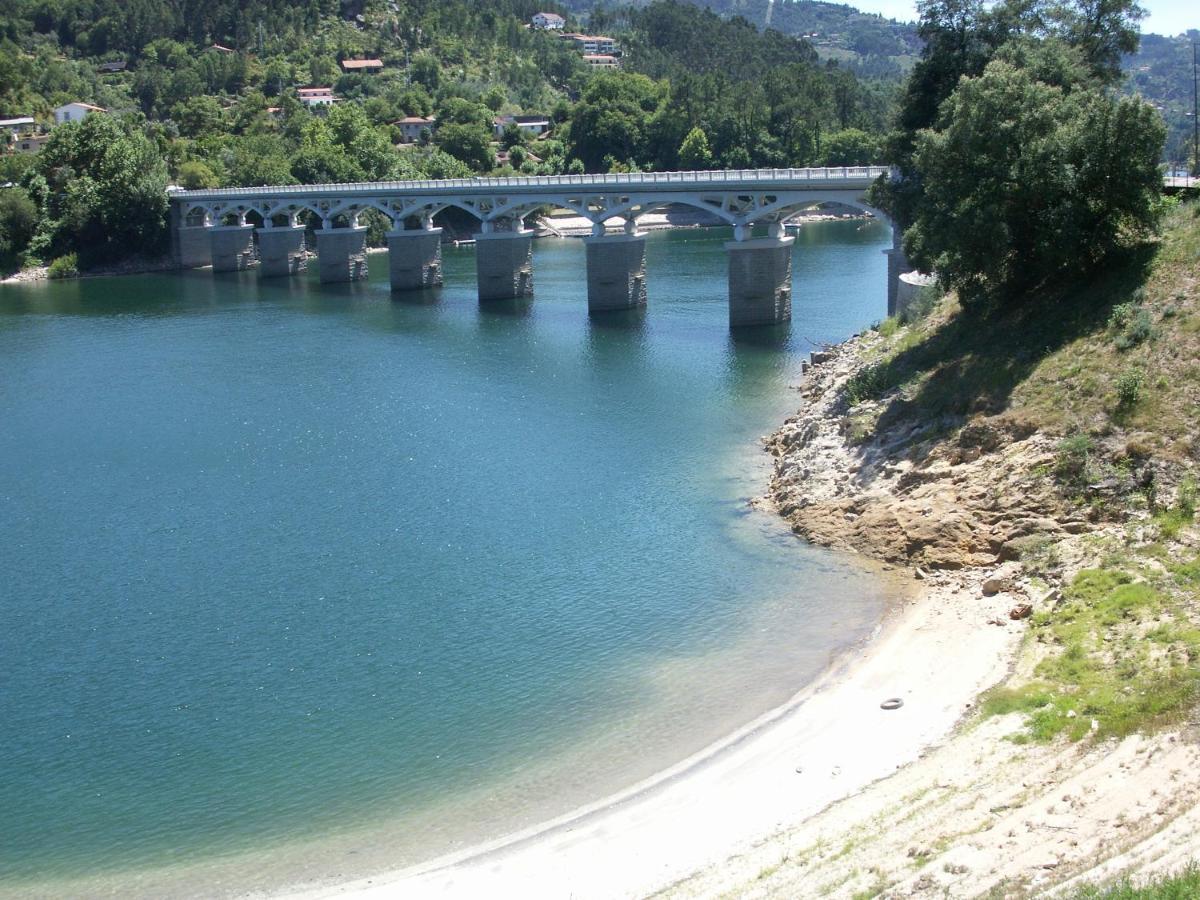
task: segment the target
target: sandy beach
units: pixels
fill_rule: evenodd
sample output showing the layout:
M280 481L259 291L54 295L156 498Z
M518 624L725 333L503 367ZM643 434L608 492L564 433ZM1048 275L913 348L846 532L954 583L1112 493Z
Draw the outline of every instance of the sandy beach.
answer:
M959 577L922 581L911 599L892 611L868 644L841 662L782 709L760 719L726 741L619 795L525 832L412 868L336 886L297 892L296 897L366 896L463 897L483 895L598 898L644 896L659 891L710 864L748 850L785 826L806 819L833 802L895 772L949 734L977 695L1005 675L1019 628L986 627L987 620L1006 615L1010 599L1003 595L963 602ZM879 704L894 697L904 700L900 710L883 710Z

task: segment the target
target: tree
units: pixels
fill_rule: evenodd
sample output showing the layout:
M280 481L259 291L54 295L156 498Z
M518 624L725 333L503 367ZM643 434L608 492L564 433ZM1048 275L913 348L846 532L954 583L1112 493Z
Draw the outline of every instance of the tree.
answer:
M427 53L422 53L413 58L410 68L410 77L414 83L422 85L431 93L436 92L441 83L441 72L439 63L435 57Z
M139 130L108 115L91 115L81 122L66 123L57 127L38 157L39 190L42 209L38 242L54 257L75 251L84 265L121 259L132 252L155 253L166 249L167 168L155 145Z
M880 159L879 141L865 132L857 129L845 129L827 135L824 140L824 166L859 166L873 164Z
M710 169L713 164L713 158L705 132L698 126L691 129L684 139L680 147L678 156L680 168L685 171L693 171Z
M623 73L602 73L590 81L576 110L569 132L569 143L572 154L581 160L590 172L603 169L605 157L611 157L620 160L635 160L643 158L648 125L664 94L662 86L643 75Z
M219 180L210 167L201 161L193 160L180 165L177 182L186 189L199 189L212 188L218 186Z
M437 136L439 144L443 150L471 168L476 172L490 171L495 166L495 157L490 142L491 132L476 125L449 124L440 128Z
M27 191L19 187L0 188L0 272L6 272L19 268L25 251L36 230L37 220L37 208Z
M205 95L192 97L177 104L172 108L171 117L178 125L181 133L187 136L195 137L211 133L218 130L218 126L222 119L222 108L215 98Z
M944 287L956 289L966 306L988 299L1010 300L1038 287L1082 274L1126 242L1144 236L1154 225L1155 201L1160 189L1158 166L1165 131L1154 110L1138 99L1117 99L1098 90L1071 89L1041 82L1030 72L999 58L988 65L981 76L964 78L943 106L938 129L919 133L914 163L925 190L914 223L904 236L905 250L924 271L935 271Z

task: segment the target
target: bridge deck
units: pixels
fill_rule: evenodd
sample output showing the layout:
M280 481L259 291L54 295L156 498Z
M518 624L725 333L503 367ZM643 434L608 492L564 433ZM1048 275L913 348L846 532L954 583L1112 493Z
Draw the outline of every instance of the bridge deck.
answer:
M864 190L890 169L880 166L855 167L642 173L586 175L534 176L304 185L290 185L202 190L171 190L170 198L192 201L302 197L307 198L334 197L345 199L354 196L424 196L468 192L472 194L534 194L548 191L599 190L610 192L615 188L631 192L694 192L698 190L763 189L793 190L802 189Z

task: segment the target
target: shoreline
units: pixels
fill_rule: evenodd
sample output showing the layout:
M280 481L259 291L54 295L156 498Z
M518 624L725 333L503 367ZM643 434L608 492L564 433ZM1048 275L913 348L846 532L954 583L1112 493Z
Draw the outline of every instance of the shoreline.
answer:
M143 260L131 259L109 266L81 272L61 281L70 281L83 279L183 271L168 259ZM542 217L534 224L535 238L557 237L562 238L586 237L592 233L592 223L584 217ZM709 221L699 214L691 221L672 221L672 216L664 213L649 213L639 218L639 231L646 232L656 231L693 230L714 227L728 227L725 223ZM48 264L19 270L0 279L0 286L32 284L50 280ZM804 223L871 218L864 214L817 212L804 212L791 218L786 227L801 227ZM458 241L443 239L443 246L456 246L473 243L473 239ZM610 233L619 233L622 220L612 219ZM368 254L386 252L387 246L366 248ZM308 251L308 256L315 257L314 251ZM209 266L197 267L204 270Z
M783 827L796 824L918 759L953 732L980 693L1006 676L1020 635L1017 629L982 629L987 619L1007 613L1008 600L1002 596L989 598L965 615L957 578L929 580L924 589L890 609L869 640L835 659L824 673L784 704L689 758L628 789L531 828L413 866L340 884L285 888L279 894L297 900L343 896L387 896L398 890L409 896L468 897L496 891L531 897L601 898L651 895L667 889L718 861L747 852ZM895 696L905 701L900 710L882 710L880 704ZM945 684L946 669L957 671L953 685Z
M1009 675L1022 629L985 627L1007 616L1013 598L1006 592L979 598L980 571L967 569L907 582L906 596L891 603L870 638L833 659L823 672L783 704L688 758L622 791L535 826L418 864L342 883L281 886L280 895L300 900L344 896L468 896L497 891L527 896L603 898L649 895L669 890L722 861L748 853L784 828L794 827L917 760L953 734L980 694ZM881 702L898 696L904 703L899 710L882 710ZM780 514L768 495L753 502ZM853 339L832 352L833 359L854 345ZM883 567L883 562L861 557L863 564ZM957 673L951 684L943 675L947 670Z

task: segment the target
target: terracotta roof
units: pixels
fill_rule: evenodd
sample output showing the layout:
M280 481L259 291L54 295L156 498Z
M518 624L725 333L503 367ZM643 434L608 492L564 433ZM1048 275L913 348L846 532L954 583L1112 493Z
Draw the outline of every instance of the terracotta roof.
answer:
M346 70L352 70L372 68L383 68L383 62L378 59L349 59L341 61L341 66Z

